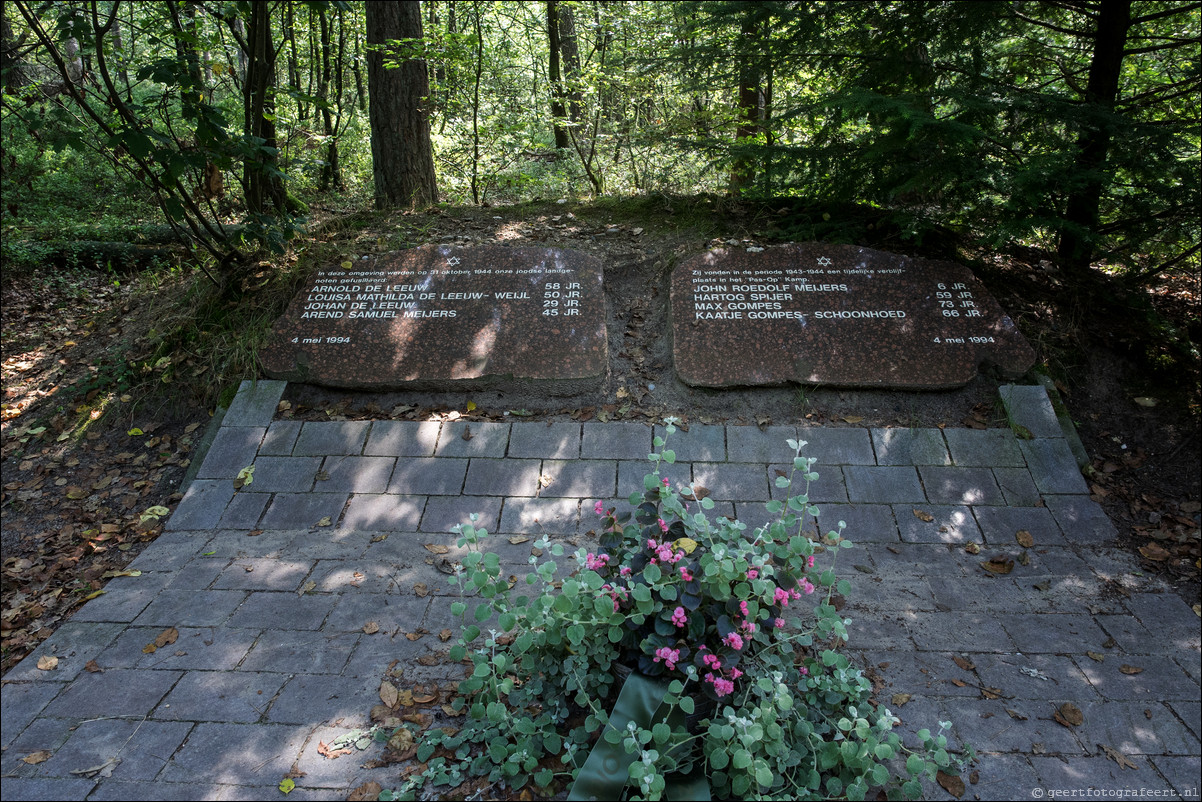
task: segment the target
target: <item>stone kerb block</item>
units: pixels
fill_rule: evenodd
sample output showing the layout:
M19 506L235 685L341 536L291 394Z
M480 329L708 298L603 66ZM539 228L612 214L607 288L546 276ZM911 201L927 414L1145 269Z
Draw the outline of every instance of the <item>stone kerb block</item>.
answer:
M847 245L809 243L785 245L758 252L716 249L683 262L674 271L671 283L672 327L676 373L688 384L710 387L776 385L791 382L832 386L934 389L958 387L970 382L984 363L995 365L1006 376L1022 375L1034 361L1034 353L1011 320L968 269L962 265L918 259Z
M277 322L260 359L271 377L345 388L431 390L488 388L502 381L535 382L548 393L578 392L598 385L607 369L605 315L601 261L585 254L570 250L492 246L464 248L431 245L395 253L366 257L316 270Z

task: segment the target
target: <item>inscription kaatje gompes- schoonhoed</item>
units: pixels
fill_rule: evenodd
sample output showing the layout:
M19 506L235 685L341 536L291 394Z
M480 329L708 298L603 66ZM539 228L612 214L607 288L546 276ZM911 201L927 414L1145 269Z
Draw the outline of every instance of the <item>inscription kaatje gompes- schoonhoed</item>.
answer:
M841 244L784 245L756 252L717 249L683 262L673 272L671 293L675 368L684 382L701 386L767 385L794 382L825 385L933 389L961 386L972 380L984 362L997 366L1005 376L1019 376L1031 366L1035 355L1011 321L968 269L959 264L923 260Z
M600 261L579 252L535 248L426 246L402 252L363 258L318 270L276 323L269 344L260 355L266 372L273 377L333 386L383 389L448 385L469 386L475 380L497 378L563 380L599 379L606 367L604 309Z

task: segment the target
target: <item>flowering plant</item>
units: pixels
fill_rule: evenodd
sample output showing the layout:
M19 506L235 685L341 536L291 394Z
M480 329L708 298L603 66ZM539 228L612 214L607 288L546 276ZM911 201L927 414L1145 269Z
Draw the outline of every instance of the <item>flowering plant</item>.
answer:
M779 476L776 486L789 489L799 473L807 491L766 503L767 521L753 529L735 518L707 515L715 506L702 487L674 489L659 469L676 458L657 435L652 470L624 513L595 504L601 527L595 547L577 550L571 575L557 582L555 558L566 558L562 544L545 537L537 543L525 584L536 592L520 596L496 554L478 548L487 533L471 524L461 527L459 544L470 550L453 579L463 594L451 610L463 619L462 634L449 657L471 664L451 709L464 715L462 726L423 732L416 756L426 766L387 798L413 798L422 784L459 784L472 774L519 788L532 780L544 796L554 795L556 779L580 781L590 770L587 750L620 746L628 758L621 781L643 798L662 798L670 775L706 776L716 797L864 798L870 788L895 784L911 799L922 795L921 777L958 771L944 735L919 730L920 749L909 750L892 730L898 719L870 701L871 683L838 649L847 638L846 625L831 602L832 593L850 591L833 573L836 554L852 545L842 537L843 523L823 536L805 531L803 522L819 513L807 498L814 460L800 455L803 443L792 440L794 476ZM653 710L660 720L628 721L616 729L611 718L616 666L626 666L661 682ZM907 780L894 783L895 759L903 757ZM687 714L701 721L689 727Z

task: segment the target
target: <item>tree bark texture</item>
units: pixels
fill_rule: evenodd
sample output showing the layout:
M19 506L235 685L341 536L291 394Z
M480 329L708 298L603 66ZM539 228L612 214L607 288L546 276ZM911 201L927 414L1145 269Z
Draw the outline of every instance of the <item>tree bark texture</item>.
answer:
M551 100L552 119L556 150L571 147L568 133L564 122L567 116L564 100L565 93L561 75L560 64L561 43L560 39L559 10L557 0L546 0L549 50L549 79L552 93Z
M757 135L762 126L764 98L756 55L748 49L739 54L738 119L735 136L735 148L740 148ZM735 196L755 181L755 169L753 160L744 154L736 153L730 180L730 192ZM746 16L741 24L741 34L745 44L759 40L760 25L752 16Z
M276 166L276 151L277 147L273 96L276 52L272 43L269 1L257 0L251 3L251 15L247 33L248 56L246 80L244 88L244 113L246 134L260 141L261 148L254 158L244 161L244 178L247 209L253 213L262 213L269 201L278 211L286 208L286 197L281 177Z
M376 204L379 208L424 206L437 201L437 190L426 101L430 93L426 63L387 43L391 40L421 40L422 24L418 0L379 0L366 4L366 21L369 105ZM405 43L400 46L407 52L415 45ZM390 70L385 61L400 62Z

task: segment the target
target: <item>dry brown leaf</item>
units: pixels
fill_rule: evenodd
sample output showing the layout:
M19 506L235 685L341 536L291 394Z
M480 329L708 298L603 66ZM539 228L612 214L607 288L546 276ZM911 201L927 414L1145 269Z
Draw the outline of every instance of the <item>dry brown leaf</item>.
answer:
M325 742L319 741L317 750L319 755L328 759L335 759L341 756L354 754L351 749L345 749L331 750Z
M470 426L465 425L464 429L460 437L465 441L470 441L473 436L470 429Z
M424 583L419 583L414 584L414 591L416 595L420 597L424 597L429 594L429 590L428 586Z
M953 662L963 670L970 671L975 669L975 664L970 660L961 656L953 656Z
M1007 708L1006 711L1009 716L1013 719L1021 721L1025 721L1029 718L1018 711L1013 709Z
M441 630L438 634L439 641L446 642L453 636L453 632L449 628Z
M965 550L967 553L975 555L980 553L981 549L980 545L974 542L970 542L965 545Z
M1053 714L1053 719L1058 723L1069 728L1078 726L1083 723L1083 713L1077 706L1070 702L1064 702Z
M983 697L987 699L997 699L1003 697L1004 693L1000 688L992 687L982 687L981 690Z
M54 753L49 750L38 750L20 759L21 761L31 765L35 765L44 762L52 757Z
M427 704L436 703L439 698L437 690L433 692L426 690L419 691L415 690L412 697L415 704Z
M941 770L936 773L937 782L951 795L958 799L963 796L965 789L965 785L963 781L960 777L947 774Z
M1105 744L1098 744L1107 757L1111 759L1122 768L1129 768L1134 770L1138 770L1138 765L1131 760L1123 753Z
M1162 561L1171 558L1171 553L1155 542L1149 541L1147 544L1139 547L1139 551L1145 558L1156 561Z
M452 705L448 703L441 704L442 711L447 715L453 717L459 717L465 715L466 711L466 708L456 711Z
M902 707L912 698L911 694L900 693L892 694L891 703L898 707Z
M379 691L379 696L382 703L391 709L396 707L399 697L399 693L395 685L387 681L383 681L380 686Z
M854 424L863 421L863 417L856 415L851 415L849 416L843 416L842 419L846 422L850 424Z
M1121 673L1128 675L1134 675L1143 672L1144 668L1126 664L1122 664L1120 668Z
M366 634L370 635L375 634L380 630L378 623L374 621L368 621L361 630Z
M934 521L934 516L927 512L917 509L913 509L913 515L920 520L926 522L930 522Z
M309 580L304 583L297 593L298 596L302 596L317 587L317 583L313 580Z
M959 679L951 679L952 684L958 687L965 687L969 684Z
M383 789L379 782L371 781L363 784L355 788L347 797L347 802L373 802L377 800Z
M330 516L323 516L315 525L319 527L327 527L332 525L332 520Z
M100 673L104 671L95 660L91 659L92 660L88 660L84 667L85 670L90 673Z
M36 665L39 670L44 671L52 671L58 668L59 658L54 656L44 655L39 658Z
M424 666L433 666L438 664L441 662L441 658L437 655L433 654L426 654L419 657L417 661L420 664Z
M450 550L448 546L437 544L428 543L424 544L424 548L434 554L447 554Z
M530 540L529 536L519 535L508 537L508 541L512 544L517 545L528 541Z
M1087 651L1086 653L1088 657L1097 662L1103 662L1105 658L1105 655L1101 653L1092 651Z
M1016 540L1023 548L1031 548L1034 544L1034 538L1028 530L1018 530L1016 533Z
M1005 575L1012 572L1014 565L1014 560L1004 555L998 555L980 563L985 570L996 575Z
M390 738L387 744L389 748L397 752L404 752L415 746L415 739L412 732L408 728L400 727Z
M174 627L170 627L160 632L153 642L156 648L160 648L174 643L178 640L179 634L178 630Z
M414 705L413 690L405 689L398 692L398 702L401 707L410 707Z
M405 636L409 641L414 642L422 638L426 632L417 632L405 633Z

